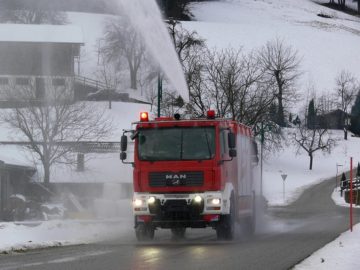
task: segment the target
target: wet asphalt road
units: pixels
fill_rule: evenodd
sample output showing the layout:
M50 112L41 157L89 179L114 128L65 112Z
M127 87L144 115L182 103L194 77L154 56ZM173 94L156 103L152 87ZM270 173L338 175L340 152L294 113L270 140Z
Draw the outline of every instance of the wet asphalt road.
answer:
M172 241L169 232L165 230L157 231L154 242L138 243L135 239L132 229L110 242L75 246L54 248L31 251L25 253L0 256L0 269L5 270L19 269L40 270L48 269L57 270L77 269L81 270L98 269L110 270L115 269L221 269L289 269L315 251L334 239L342 232L348 229L348 209L338 207L332 202L330 195L333 190L335 180L331 179L309 189L294 203L287 207L269 209L266 215L258 223L258 233L252 239L240 236L235 240L230 242L216 240L215 233L212 229L203 230L195 229L188 231L186 239L179 242ZM360 211L356 211L356 218L359 222Z

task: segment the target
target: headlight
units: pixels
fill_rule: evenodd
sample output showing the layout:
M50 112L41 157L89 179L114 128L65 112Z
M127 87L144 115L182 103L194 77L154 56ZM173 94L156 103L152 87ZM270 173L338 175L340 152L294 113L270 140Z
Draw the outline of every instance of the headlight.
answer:
M142 206L143 202L141 199L134 199L133 203L134 205L134 206L138 207Z
M211 204L216 205L220 205L221 200L218 198L214 198L211 200Z
M194 200L196 203L200 203L202 201L202 197L198 195L197 194L194 198Z
M153 196L148 199L148 204L152 204L156 201L155 196L154 198Z
M209 205L217 205L217 206L221 204L221 198L209 198L206 200L208 206Z

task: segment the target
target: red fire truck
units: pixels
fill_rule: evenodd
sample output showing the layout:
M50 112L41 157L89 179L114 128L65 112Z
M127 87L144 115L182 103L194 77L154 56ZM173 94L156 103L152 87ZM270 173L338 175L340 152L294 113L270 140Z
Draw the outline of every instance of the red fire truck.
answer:
M255 194L253 184L253 170L258 161L256 143L253 138L250 128L234 121L223 119L216 119L214 111L208 111L205 119L182 119L178 113L173 117L163 117L150 121L148 113L141 113L139 122L134 123L137 127L133 130L126 130L121 138L121 152L120 157L123 163L130 163L134 166L133 175L134 194L133 201L133 210L135 217L135 232L138 240L144 240L153 239L156 228L166 228L171 229L173 236L179 238L183 237L187 228L204 228L209 226L215 229L218 239L233 239L235 224L239 223L248 234L253 233L255 225ZM128 131L134 143L134 162L126 162L127 136Z

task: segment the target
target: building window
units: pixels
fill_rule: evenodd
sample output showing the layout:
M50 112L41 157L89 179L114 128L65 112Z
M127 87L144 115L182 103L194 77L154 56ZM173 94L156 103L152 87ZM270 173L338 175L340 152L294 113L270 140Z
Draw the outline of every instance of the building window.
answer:
M30 82L29 78L16 78L16 85L29 85L30 83Z
M9 80L10 79L6 78L2 77L4 78L0 78L0 85L8 85L9 84Z
M52 85L55 86L65 86L65 79L63 78L55 78L53 79L52 80Z

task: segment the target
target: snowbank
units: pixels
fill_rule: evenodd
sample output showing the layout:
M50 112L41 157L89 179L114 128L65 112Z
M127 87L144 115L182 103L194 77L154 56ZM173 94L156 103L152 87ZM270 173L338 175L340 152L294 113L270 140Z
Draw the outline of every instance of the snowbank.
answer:
M12 251L24 251L30 249L68 245L90 243L102 240L109 240L120 235L126 229L131 228L130 221L126 221L116 220L104 222L92 221L79 221L71 220L65 221L56 220L51 221L20 223L7 222L5 223L0 223L0 233L1 237L0 246L0 253L8 253Z

